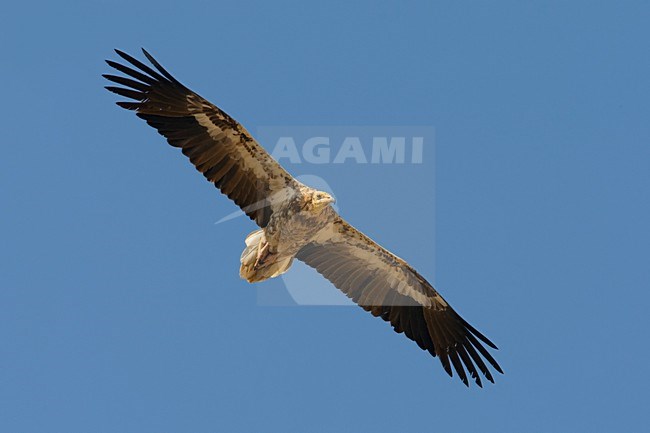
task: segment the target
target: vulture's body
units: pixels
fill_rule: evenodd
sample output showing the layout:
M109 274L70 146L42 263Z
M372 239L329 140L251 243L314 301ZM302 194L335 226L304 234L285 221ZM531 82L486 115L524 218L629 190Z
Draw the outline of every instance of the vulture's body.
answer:
M221 110L180 83L145 51L143 52L155 69L124 53L115 51L131 65L127 66L111 61L106 63L127 76L103 75L109 80L123 87L110 86L106 88L132 101L116 103L121 107L132 110L165 137L172 146L178 147L204 176L239 206L261 228L247 236L241 259L240 276L250 282L260 282L288 271L294 259L301 260L315 269L364 309L390 323L396 332L403 333L432 355L439 358L446 372L452 377L454 369L463 382L468 385L467 372L480 387L482 383L479 373L494 382L488 364L501 373L501 368L483 344L496 349L493 343L459 316L430 284L406 262L385 249L343 220L330 205L334 200L329 194L308 187L297 181L272 158L241 125Z
M335 221L336 214L329 204L335 200L328 194L305 186L297 182L289 187L277 206L278 210L272 215L267 226L250 234L246 239L246 248L242 254L241 259L240 276L250 282L257 282L280 275L288 270L293 260L302 248L323 233L328 226Z

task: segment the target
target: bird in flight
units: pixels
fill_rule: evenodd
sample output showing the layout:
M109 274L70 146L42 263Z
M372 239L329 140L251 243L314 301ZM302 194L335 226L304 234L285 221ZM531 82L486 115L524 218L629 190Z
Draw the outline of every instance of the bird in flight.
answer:
M365 310L391 324L396 333L403 333L434 357L438 357L445 371L452 377L454 370L465 385L469 386L468 375L482 388L481 374L491 382L495 382L488 364L501 374L502 369L484 345L497 349L491 341L462 318L422 276L406 262L378 244L348 223L333 208L334 198L328 193L311 188L299 182L268 154L243 126L219 108L180 83L143 48L144 55L154 68L119 50L114 50L127 64L107 60L107 64L123 75L103 74L104 78L118 85L109 85L106 89L128 99L117 103L120 107L133 111L166 138L169 144L180 149L200 172L224 194L238 205L260 228L247 236L241 259L240 276L249 282L258 282L281 275L289 269L294 259L302 261L313 268Z

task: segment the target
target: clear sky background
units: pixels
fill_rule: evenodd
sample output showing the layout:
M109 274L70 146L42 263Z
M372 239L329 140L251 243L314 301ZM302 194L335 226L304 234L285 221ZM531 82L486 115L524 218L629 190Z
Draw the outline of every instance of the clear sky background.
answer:
M4 5L0 22L2 99L0 177L0 431L7 432L563 432L641 431L647 427L650 352L648 345L650 178L650 4L639 1L382 2L156 2L11 2ZM467 319L498 344L497 358L507 373L481 390L448 378L438 362L380 320L355 307L266 306L259 303L258 288L238 279L238 261L245 236L255 226L243 218L217 225L213 222L236 209L140 119L114 105L115 97L104 90L105 58L114 58L113 47L135 52L144 45L184 83L219 105L253 131L264 126L311 125L435 126L435 188L385 167L366 176L354 166L323 165L317 172L333 186L346 218L415 265ZM435 212L415 213L420 200L435 204ZM288 167L297 174L312 167Z

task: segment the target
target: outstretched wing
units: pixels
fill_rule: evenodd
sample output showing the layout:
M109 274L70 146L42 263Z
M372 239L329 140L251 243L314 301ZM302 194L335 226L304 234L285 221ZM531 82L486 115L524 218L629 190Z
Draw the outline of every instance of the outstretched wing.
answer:
M452 376L452 365L462 381L469 386L464 366L478 385L483 386L478 371L490 381L495 382L486 362L499 372L503 373L500 366L482 344L497 349L493 343L459 316L431 285L408 264L382 247L337 216L331 224L312 242L299 251L297 258L314 268L361 307L391 324L396 332L403 333L425 350L438 357L447 373Z
M239 206L253 220L262 228L268 224L276 203L283 202L287 193L295 188L295 181L255 140L244 127L223 111L183 85L170 74L148 53L143 49L144 54L156 70L123 52L116 50L117 54L132 66L127 66L108 60L107 64L127 76L102 75L107 79L122 86L106 86L108 90L132 100L127 102L116 102L120 107L136 111L137 116L143 119L165 137L172 146L181 148L183 152L204 176Z

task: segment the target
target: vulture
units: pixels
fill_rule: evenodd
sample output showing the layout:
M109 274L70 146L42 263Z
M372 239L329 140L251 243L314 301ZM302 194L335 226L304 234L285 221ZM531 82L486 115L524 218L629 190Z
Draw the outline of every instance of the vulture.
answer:
M260 227L247 236L241 259L240 276L248 282L260 282L287 272L296 258L314 269L365 310L389 323L397 333L402 333L439 360L450 377L454 372L467 387L470 378L482 388L482 377L495 383L490 367L502 374L502 369L485 346L497 350L495 344L461 317L421 274L406 262L378 244L348 223L333 209L334 198L328 193L311 188L298 181L270 156L243 126L219 108L180 83L147 52L142 49L151 66L119 50L115 50L124 63L107 60L108 65L122 74L103 74L112 84L105 88L127 99L116 103L119 107L130 110L165 137L170 145L178 148L204 177L235 203Z

